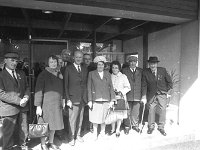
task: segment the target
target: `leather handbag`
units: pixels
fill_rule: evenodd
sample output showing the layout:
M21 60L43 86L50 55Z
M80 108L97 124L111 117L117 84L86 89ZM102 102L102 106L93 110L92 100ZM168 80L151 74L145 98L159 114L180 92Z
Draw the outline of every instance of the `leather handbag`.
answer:
M105 124L108 124L106 125L111 124L117 121L118 119L116 114L112 109L111 107L110 110L109 108L105 118Z
M116 95L121 97L119 100L118 98L114 104L114 110L127 110L127 107L126 102L124 98L122 93L120 92L115 92Z
M117 99L116 103L114 105L114 110L127 110L126 103L127 102L123 99Z
M32 124L29 124L29 138L37 138L44 137L48 136L49 132L49 128L48 123L45 123L43 118L42 117L38 117L37 116L38 123L36 124L34 124L34 123L36 116L35 116ZM41 118L42 122L43 123L39 123L39 119L40 118Z

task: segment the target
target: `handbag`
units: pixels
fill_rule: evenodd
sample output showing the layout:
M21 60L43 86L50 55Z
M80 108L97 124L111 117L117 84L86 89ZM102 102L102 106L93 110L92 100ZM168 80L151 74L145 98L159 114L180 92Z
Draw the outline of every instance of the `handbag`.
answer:
M35 124L34 123L36 116L35 116L33 121L32 124L29 124L29 138L37 138L44 137L48 136L49 132L49 128L48 123L45 123L43 118L41 116L40 118L42 119L43 123L39 123ZM36 118L38 118L37 121L39 120L39 117Z
M124 98L122 93L120 92L115 92L115 94L121 96L121 99L117 99L115 103L114 104L114 110L127 110L127 107L126 102Z
M113 110L112 109L111 107L110 110L109 108L105 118L105 124L108 124L106 125L111 124L117 121L118 120L117 116Z

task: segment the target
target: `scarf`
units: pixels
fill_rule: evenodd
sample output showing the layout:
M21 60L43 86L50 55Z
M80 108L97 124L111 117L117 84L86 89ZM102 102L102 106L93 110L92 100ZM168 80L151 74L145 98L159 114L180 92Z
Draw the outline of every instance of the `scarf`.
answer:
M45 69L50 73L57 77L61 79L63 79L63 77L59 69L57 68L53 69L55 68L46 67Z

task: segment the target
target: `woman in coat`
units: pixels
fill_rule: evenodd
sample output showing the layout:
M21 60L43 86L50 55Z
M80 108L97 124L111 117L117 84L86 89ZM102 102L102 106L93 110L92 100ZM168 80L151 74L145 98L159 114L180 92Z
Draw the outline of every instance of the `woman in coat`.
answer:
M104 70L105 63L106 61L105 57L101 56L96 56L93 62L97 64L97 69L93 71L89 72L88 81L88 105L90 109L89 114L89 119L93 124L93 128L94 132L93 132L95 137L93 138L97 139L97 129L99 124L101 125L101 129L100 136L104 136L105 134L105 118L109 107L110 107L114 104L115 96L111 79L111 76L109 72Z
M62 99L63 93L63 77L62 75L57 68L58 66L58 60L56 56L52 55L48 57L48 67L46 67L44 71L39 74L36 84L35 91L35 98L34 105L37 106L36 113L38 115L43 117L45 123L49 124L50 133L49 131L49 142L46 146L45 141L45 137L41 137L41 146L42 150L47 150L50 148L55 150L60 148L54 144L53 143L55 130L60 130L64 128L62 111L63 105Z
M127 104L126 97L126 93L128 93L131 89L130 84L126 75L121 73L120 70L121 70L121 66L119 62L117 61L113 61L111 64L112 73L111 76L112 81L114 90L116 94L116 99L119 99L123 98L126 102ZM123 119L127 118L127 110L114 110L114 113L118 119L116 123L117 123L116 133L116 137L119 137L120 135L120 127ZM108 134L112 135L115 131L115 123L116 122L112 123L112 129L110 133ZM117 95L117 93L123 94L121 95ZM128 107L128 104L127 105Z

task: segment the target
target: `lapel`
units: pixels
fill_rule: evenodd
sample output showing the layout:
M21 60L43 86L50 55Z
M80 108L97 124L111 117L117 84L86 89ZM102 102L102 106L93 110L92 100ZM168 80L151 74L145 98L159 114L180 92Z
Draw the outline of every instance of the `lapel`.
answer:
M12 81L10 82L14 82L12 83L17 87L18 86L15 81L14 79L9 72L5 69L4 68L5 75L6 73L5 77L7 77Z
M149 67L149 73L152 79L156 81L157 81L158 72L158 68L157 70L157 74L155 78L155 76Z
M16 77L18 82L18 86L20 89L21 85L21 76L18 70L16 70L16 73L17 77Z
M76 75L82 79L83 77L83 73L84 69L83 68L81 64L80 66L81 72L80 74L74 65L73 63L72 65L72 69L75 74L78 74Z
M103 71L103 79L101 79L101 78L97 70L95 70L95 74L98 79L102 80L106 79L105 78L105 71Z
M128 73L132 80L134 81L134 71L133 73L129 67L127 68L128 72Z

